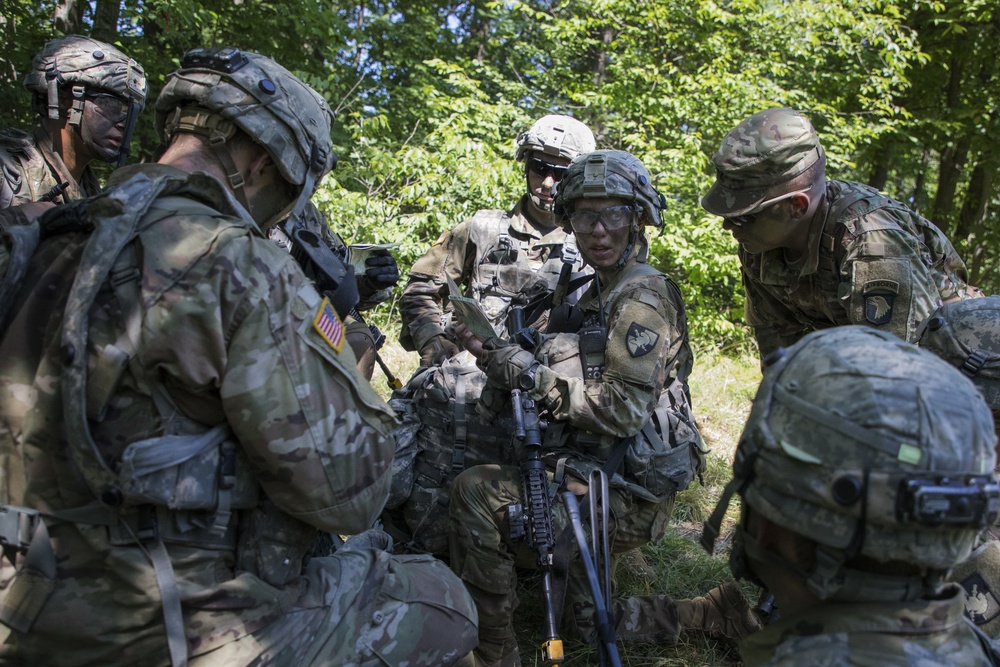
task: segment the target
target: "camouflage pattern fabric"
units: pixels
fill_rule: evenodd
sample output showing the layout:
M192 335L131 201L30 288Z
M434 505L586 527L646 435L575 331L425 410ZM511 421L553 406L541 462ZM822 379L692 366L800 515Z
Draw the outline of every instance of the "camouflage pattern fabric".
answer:
M100 183L90 166L85 167L79 183L70 173L59 154L53 150L50 138L40 126L31 134L18 130L8 129L0 132L0 199L0 209L39 200L55 186L65 182L69 184L61 197L55 199L56 204L85 198L97 194L100 190Z
M608 334L605 371L600 379L584 381L582 368L540 366L535 376L536 387L528 393L549 416L550 423L563 422L574 434L558 444L548 443L552 425L544 437L543 451L551 474L557 459L565 459L567 475L581 489L589 469L603 464L620 438L636 434L650 417L650 413L687 347L687 332L679 294L664 275L654 270L638 270L635 258L611 275L603 288ZM523 544L510 543L506 507L522 500L519 468L508 466L487 465L470 468L458 476L452 486L450 506L450 550L452 567L467 585L480 611L480 643L476 657L498 660L513 649L511 614L518 603L514 591L516 576L515 566L534 567L534 558ZM633 549L662 536L671 513L673 493L655 502L641 498L617 473L612 479L611 506L615 522L613 551ZM665 595L619 603L621 636L677 638L677 611ZM583 576L576 571L568 595L579 616L573 624L586 636L593 631ZM590 287L578 303L586 314L585 326L596 321L600 307L595 286ZM552 512L558 526L568 525L561 506ZM640 328L648 334L640 341L635 332ZM558 334L561 340L575 338L575 334ZM492 351L485 361L488 371L492 364Z
M797 667L803 665L822 667L874 666L881 667L924 667L985 666L991 664L973 631L963 620L964 596L957 586L949 585L935 599L893 603L841 603L816 606L790 618L784 618L745 639L740 646L740 655L747 667Z
M755 255L739 249L743 283L747 294L746 320L752 326L762 358L779 347L790 345L812 330L859 323L888 331L906 340L914 340L918 325L942 302L979 295L978 290L968 287L966 268L949 240L932 224L903 205L862 184L828 180L826 188L826 204L817 211L809 233L807 255L801 263L789 264L781 248Z
M157 378L177 411L178 424L187 434L227 425L238 449L237 476L244 469L259 486L257 504L235 512L224 532L232 541L207 547L196 540L215 512L169 510L164 506L121 506L116 519L103 524L94 517L106 515L73 465L62 424L60 318L84 237L64 233L42 242L23 288L10 326L0 341L0 454L4 502L35 508L44 514L58 564L53 590L28 633L12 632L0 649L0 661L29 664L170 664L154 567L133 534L142 527L143 507L153 507L177 584L191 664L251 664L448 665L475 645L476 612L458 579L429 559L390 557L386 540L369 534L328 558L302 559L319 530L337 534L363 533L379 514L389 489L393 414L355 369L355 359L316 292L289 255L264 239L221 184L203 174L189 174L155 164L116 171L114 184L138 175L174 179L147 215L137 242L143 249L140 271L142 326L134 366L120 367L101 420L90 422L99 451L116 468L128 444L159 434L165 426L133 369ZM103 353L122 337L118 303L112 291L104 290L90 311L87 355L95 377L108 370ZM7 603L11 570L5 560L0 576L0 603ZM192 476L181 487L203 484Z
M403 323L400 341L404 349L419 351L434 337L445 333L449 318L447 277L464 289L464 295L478 300L502 337L506 337L506 316L512 302L516 300L523 305L533 297L554 288L561 269L561 250L567 234L559 227L545 231L533 226L523 212L527 203L526 194L511 212L482 211L441 236L422 257L414 263L400 299L400 310ZM583 270L582 259L573 266L574 273ZM544 328L544 320L535 325Z

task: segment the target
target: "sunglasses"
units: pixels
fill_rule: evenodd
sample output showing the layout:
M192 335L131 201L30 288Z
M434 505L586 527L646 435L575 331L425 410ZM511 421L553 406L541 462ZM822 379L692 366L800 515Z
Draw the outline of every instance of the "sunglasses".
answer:
M588 234L593 232L598 222L601 222L606 231L612 231L620 229L628 225L632 222L635 212L631 205L625 204L612 206L599 210L576 210L569 214L570 225L577 234Z
M565 175L568 170L568 166L554 165L548 163L538 158L531 158L527 164L527 168L533 173L543 179L551 175L555 182L559 182Z
M127 116L131 106L129 102L123 98L110 93L98 92L89 92L85 94L86 99L90 100L97 108L100 114L106 118L111 122L116 123L124 120Z
M736 216L723 218L727 223L739 227L752 224L756 221L757 216L764 212L768 208L782 201L789 199L794 196L808 192L811 188L806 188L801 190L790 192L765 201L760 204L754 212Z

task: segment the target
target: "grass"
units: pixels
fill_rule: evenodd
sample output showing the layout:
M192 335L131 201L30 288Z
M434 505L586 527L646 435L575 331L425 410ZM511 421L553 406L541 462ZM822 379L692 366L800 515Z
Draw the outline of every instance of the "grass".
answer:
M731 476L731 462L760 377L757 358L751 356L735 359L710 351L697 357L691 382L692 398L701 432L710 451L702 485L697 483L678 495L670 529L664 539L620 558L614 575L620 594L631 595L668 593L677 600L700 595L731 576L728 569L728 545L738 513L738 498L730 506L714 558L706 554L698 543L703 523L712 512L723 488ZM678 644L670 646L644 645L618 645L625 667L732 667L741 664L734 646L697 634L684 635ZM540 577L524 572L517 590L521 601L515 620L524 667L542 665L539 650L543 617L540 595ZM417 354L402 351L392 334L382 351L382 357L404 383L418 364ZM569 667L599 664L595 647L572 641L565 641L565 666ZM376 368L373 384L386 397L389 393L380 370ZM757 591L747 585L745 592L754 600Z

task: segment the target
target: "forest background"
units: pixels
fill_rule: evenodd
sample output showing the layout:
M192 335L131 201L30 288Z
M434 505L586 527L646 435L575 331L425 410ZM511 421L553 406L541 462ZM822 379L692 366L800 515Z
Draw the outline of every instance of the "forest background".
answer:
M510 208L524 189L523 172L512 159L515 136L549 112L572 114L595 129L599 147L627 150L641 158L668 199L664 232L652 240L653 263L681 283L696 349L748 350L735 241L697 204L714 180L709 158L725 133L745 117L770 106L790 106L808 114L827 148L830 177L866 182L905 202L944 229L968 264L971 282L994 294L1000 287L997 171L1000 166L997 52L1000 0L895 1L667 0L353 0L0 0L0 127L34 125L22 80L34 53L54 35L78 31L116 44L146 67L151 91L133 150L133 160L153 160L157 150L152 107L166 76L189 47L233 45L272 56L323 93L337 113L334 141L340 162L314 199L347 240L396 243L402 272L445 230L480 208ZM375 317L392 330L396 304L389 301Z
M749 331L743 323L743 298L735 241L698 203L715 178L709 159L726 132L744 118L769 106L789 106L808 114L827 149L829 177L867 182L909 205L944 229L968 264L971 282L991 294L1000 289L998 63L1000 0L893 1L745 0L471 0L0 0L0 127L31 128L35 123L22 81L33 56L52 36L80 32L116 44L146 67L151 93L133 145L132 161L154 160L159 148L154 129L153 101L186 50L198 46L234 46L266 54L291 69L324 95L337 113L333 144L341 160L313 199L347 241L396 243L402 275L441 233L481 208L510 208L525 189L523 170L513 159L515 137L544 113L568 113L594 128L599 147L627 150L641 158L668 201L663 232L651 240L652 263L678 281L685 296L697 360L691 385L700 427L712 452L702 484L679 494L669 535L619 562L616 578L621 594L669 592L677 597L697 596L728 575L725 546L738 509L730 508L718 555L710 559L695 542L729 476L733 452L760 375ZM694 635L675 647L624 647L623 660L629 666L736 665L733 647ZM518 631L525 665L536 664L541 623L534 580L522 581ZM382 354L403 380L417 363L392 341L399 329L396 299L378 307L374 319L391 338ZM592 648L570 644L566 666L597 664Z

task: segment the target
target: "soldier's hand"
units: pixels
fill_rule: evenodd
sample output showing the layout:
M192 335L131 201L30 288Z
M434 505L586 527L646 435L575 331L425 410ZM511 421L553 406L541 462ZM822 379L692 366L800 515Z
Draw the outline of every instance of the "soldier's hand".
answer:
M429 340L420 350L421 366L427 367L439 365L449 358L459 353L460 349L457 345L442 334L438 334Z
M396 260L386 248L375 248L370 256L365 259L365 266L364 277L376 291L394 286L398 283L400 276Z
M535 363L534 356L529 352L516 345L508 344L496 348L486 353L480 362L490 382L496 386L507 391L519 387L519 379L522 373Z

